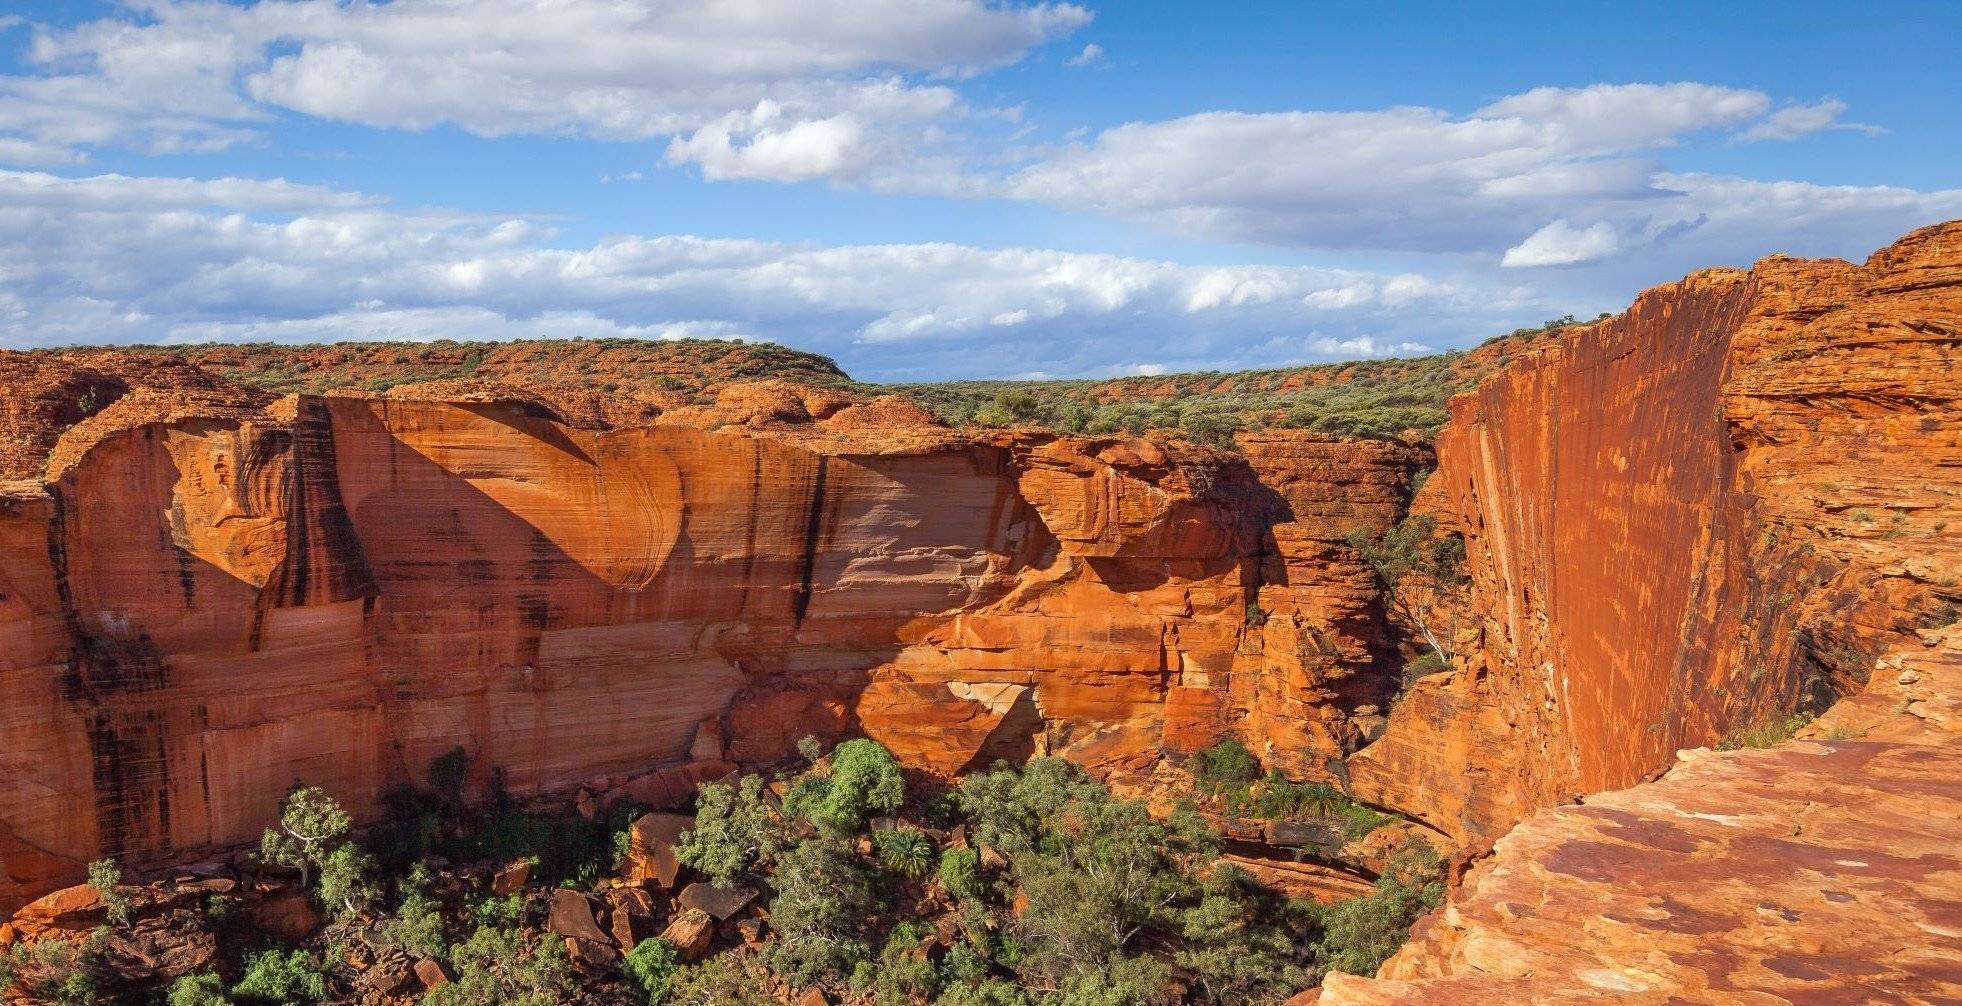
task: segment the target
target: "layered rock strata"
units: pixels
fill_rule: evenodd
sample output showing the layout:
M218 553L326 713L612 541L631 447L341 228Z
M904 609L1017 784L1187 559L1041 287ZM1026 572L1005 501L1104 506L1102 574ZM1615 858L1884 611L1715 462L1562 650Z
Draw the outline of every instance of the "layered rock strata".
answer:
M1349 530L1395 519L1420 451L1295 433L1254 438L1244 457L1147 443L1018 434L955 435L899 401L856 401L779 384L728 388L717 404L661 421L594 402L482 383L280 399L221 386L176 396L81 367L50 380L55 403L102 375L122 393L58 435L19 436L20 467L43 477L14 483L0 509L0 685L13 698L0 713L0 909L77 878L87 859L110 854L135 864L253 840L296 780L323 786L364 817L383 793L459 742L519 794L619 781L657 766L770 761L803 736L869 732L913 765L944 773L1048 750L1117 771L1257 723L1282 763L1314 769L1362 742L1345 713L1388 697L1382 628L1365 571L1338 544Z
M1587 798L1582 805L1542 811L1502 838L1451 900L1373 980L1331 974L1318 999L1325 1006L1619 1002L1628 1004L1935 1003L1962 1000L1962 715L1962 629L1950 629L1926 645L1909 644L1880 658L1869 690L1842 702L1797 740L1769 750L1685 751L1661 781Z
M1356 792L1474 844L1489 843L1531 810L1587 793L1630 785L1661 768L1678 748L1698 746L1796 707L1818 709L1863 686L1877 654L1954 615L1962 566L1962 223L1920 230L1861 264L1771 257L1750 270L1712 270L1643 294L1623 316L1574 331L1520 359L1452 403L1453 419L1438 441L1439 467L1418 503L1466 538L1471 581L1455 673L1423 679L1399 704L1384 738L1347 763Z
M1384 739L1349 760L1356 786L1477 844L1505 834L1376 979L1334 975L1302 1001L1335 1004L1571 1002L1685 1003L1950 1002L1962 996L1962 553L1962 427L1956 346L1962 339L1962 223L1913 233L1861 265L1769 259L1749 272L1713 271L1644 295L1626 316L1572 335L1458 400L1424 504L1466 533L1475 583L1461 669L1420 683L1398 708ZM1696 746L1753 723L1780 722L1788 709L1831 706L1795 740L1768 749L1716 753ZM1661 780L1623 789L1681 746Z

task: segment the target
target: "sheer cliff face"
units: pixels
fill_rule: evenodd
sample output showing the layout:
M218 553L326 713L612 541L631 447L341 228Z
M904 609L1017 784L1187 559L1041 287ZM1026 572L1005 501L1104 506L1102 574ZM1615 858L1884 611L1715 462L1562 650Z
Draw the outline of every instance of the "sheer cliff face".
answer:
M1316 767L1362 741L1345 712L1385 698L1380 635L1365 571L1337 545L1347 531L1395 519L1420 456L1410 448L1296 434L1261 437L1243 458L1152 445L1010 434L971 439L927 426L867 440L812 423L783 430L606 427L520 395L476 394L455 402L351 397L197 400L136 390L49 444L46 485L15 486L0 507L0 684L14 700L0 706L0 908L74 877L97 854L156 859L254 839L296 779L323 785L359 812L459 742L522 793L665 766L777 758L805 733L869 732L919 767L950 774L974 762L1054 750L1110 769L1147 765L1164 746L1191 748L1259 719L1285 760ZM1253 630L1245 612L1257 597L1270 617Z
M1962 562L1962 413L1955 346L1962 323L1962 224L1917 231L1862 265L1770 258L1749 271L1715 270L1643 294L1623 316L1567 334L1455 400L1427 498L1467 537L1476 631L1463 641L1464 670L1424 681L1401 703L1384 739L1349 761L1353 781L1364 797L1406 809L1458 837L1489 842L1530 810L1582 794L1633 784L1665 764L1676 749L1701 745L1800 701L1817 708L1863 686L1880 651L1953 614Z

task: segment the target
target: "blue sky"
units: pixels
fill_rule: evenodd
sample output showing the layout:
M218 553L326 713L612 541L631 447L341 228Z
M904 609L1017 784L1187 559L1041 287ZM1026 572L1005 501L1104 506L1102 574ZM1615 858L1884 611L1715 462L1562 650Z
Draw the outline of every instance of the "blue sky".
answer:
M1912 227L1962 215L1962 83L1948 50L1962 25L1954 5L1898 5L1885 14L1826 4L1430 6L981 3L976 0L759 0L717 4L599 0L349 3L71 2L25 3L0 32L0 343L710 335L768 339L828 354L865 379L1099 375L1274 365L1453 348L1553 315L1617 309L1644 286L1776 251L1857 258Z

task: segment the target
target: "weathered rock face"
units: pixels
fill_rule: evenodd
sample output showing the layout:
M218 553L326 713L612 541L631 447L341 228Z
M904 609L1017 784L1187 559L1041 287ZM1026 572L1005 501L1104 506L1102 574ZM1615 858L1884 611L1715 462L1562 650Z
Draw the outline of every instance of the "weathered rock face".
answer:
M1245 458L1155 445L1012 433L970 437L922 425L866 433L866 420L907 416L896 404L802 400L788 423L782 388L729 392L707 418L734 426L614 425L620 415L492 386L459 384L442 392L270 399L212 388L179 402L140 388L58 437L23 441L48 459L46 480L10 491L0 512L0 682L15 699L0 710L0 910L79 876L82 862L106 853L137 861L254 840L294 781L319 784L365 816L381 793L459 742L519 793L562 788L688 762L687 779L786 754L802 733L868 732L912 764L942 772L1048 750L1117 769L1251 725L1286 764L1319 766L1356 746L1344 703L1382 702L1386 680L1373 595L1355 562L1324 561L1349 529L1390 522L1403 505L1416 450L1299 434L1258 437ZM1247 609L1257 597L1268 620L1251 629Z
M1461 670L1422 681L1400 704L1384 738L1349 761L1353 784L1365 799L1403 809L1460 839L1491 841L1531 810L1585 793L1629 785L1661 767L1675 749L1701 745L1800 701L1818 707L1861 686L1877 652L1952 614L1962 557L1962 372L1955 349L1962 323L1962 223L1915 232L1862 265L1770 258L1749 271L1715 270L1643 294L1623 316L1578 330L1506 368L1454 403L1425 502L1467 537L1473 630L1461 641Z
M1372 980L1331 974L1318 998L1321 1004L1544 1003L1716 1004L1881 1002L1934 1003L1962 1000L1962 747L1962 626L1884 654L1865 693L1836 705L1797 741L1763 751L1687 751L1661 780L1537 814L1501 839L1444 910L1419 926L1417 937Z
M1848 692L1796 740L1765 751L1683 751L1662 779L1537 813L1505 835L1375 980L1334 975L1303 1000L1325 1004L1577 1002L1947 1002L1962 996L1962 640L1962 419L1955 347L1962 338L1962 223L1915 232L1860 266L1772 258L1749 272L1711 272L1644 296L1627 316L1576 334L1459 402L1440 450L1445 504L1427 501L1468 535L1477 621L1460 671L1423 682L1398 708L1385 739L1349 760L1358 788L1478 842L1537 807L1640 780L1676 747L1698 745L1794 701L1818 707Z

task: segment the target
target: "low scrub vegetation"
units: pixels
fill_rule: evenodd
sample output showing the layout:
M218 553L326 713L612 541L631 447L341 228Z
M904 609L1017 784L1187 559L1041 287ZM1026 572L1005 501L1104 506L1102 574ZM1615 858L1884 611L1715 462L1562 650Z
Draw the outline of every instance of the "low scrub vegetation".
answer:
M170 922L215 935L219 952L209 966L148 987L102 967L106 949L158 898L131 898L114 864L98 864L91 878L118 914L91 938L18 944L0 956L0 983L46 1003L141 1002L185 1006L370 1002L378 980L426 1006L760 1006L792 1002L812 987L853 1006L1114 1006L1134 1004L1278 1004L1330 969L1369 970L1401 942L1413 918L1438 902L1437 857L1418 845L1399 853L1370 896L1328 907L1286 898L1220 858L1220 841L1193 802L1160 819L1069 763L1052 757L976 773L955 787L914 787L889 752L870 740L850 740L829 751L807 743L807 763L771 778L753 774L705 785L674 852L685 872L674 890L622 880L636 806L574 813L520 806L493 781L485 800L462 798L468 763L458 752L435 761L425 784L392 794L388 821L363 833L325 790L300 785L288 796L255 857L261 885L288 876L326 920L294 944L223 909L216 898ZM1196 757L1201 798L1278 816L1375 814L1326 787L1285 781L1232 741ZM697 940L658 929L689 916L672 898L696 878L755 897ZM630 925L616 918L604 945L555 932L568 890L602 919L623 888L637 891L648 917ZM492 890L492 879L522 868L520 884ZM425 987L420 976L434 967L443 978Z
M1815 718L1813 714L1805 712L1797 712L1789 714L1774 716L1735 730L1716 743L1715 748L1722 751L1769 748L1791 739Z
M1215 371L1105 380L969 381L863 387L909 396L955 426L994 427L1034 426L1072 434L1172 437L1231 450L1238 432L1271 429L1306 429L1339 436L1374 438L1416 437L1427 440L1447 422L1446 402L1542 339L1580 322L1570 315L1499 337L1477 350L1414 358L1356 361L1291 368L1232 372Z
M1208 795L1222 812L1261 820L1314 821L1329 823L1350 839L1358 839L1373 831L1402 819L1359 803L1326 782L1294 783L1276 769L1261 774L1258 760L1240 741L1230 738L1194 754L1187 764L1201 793Z

